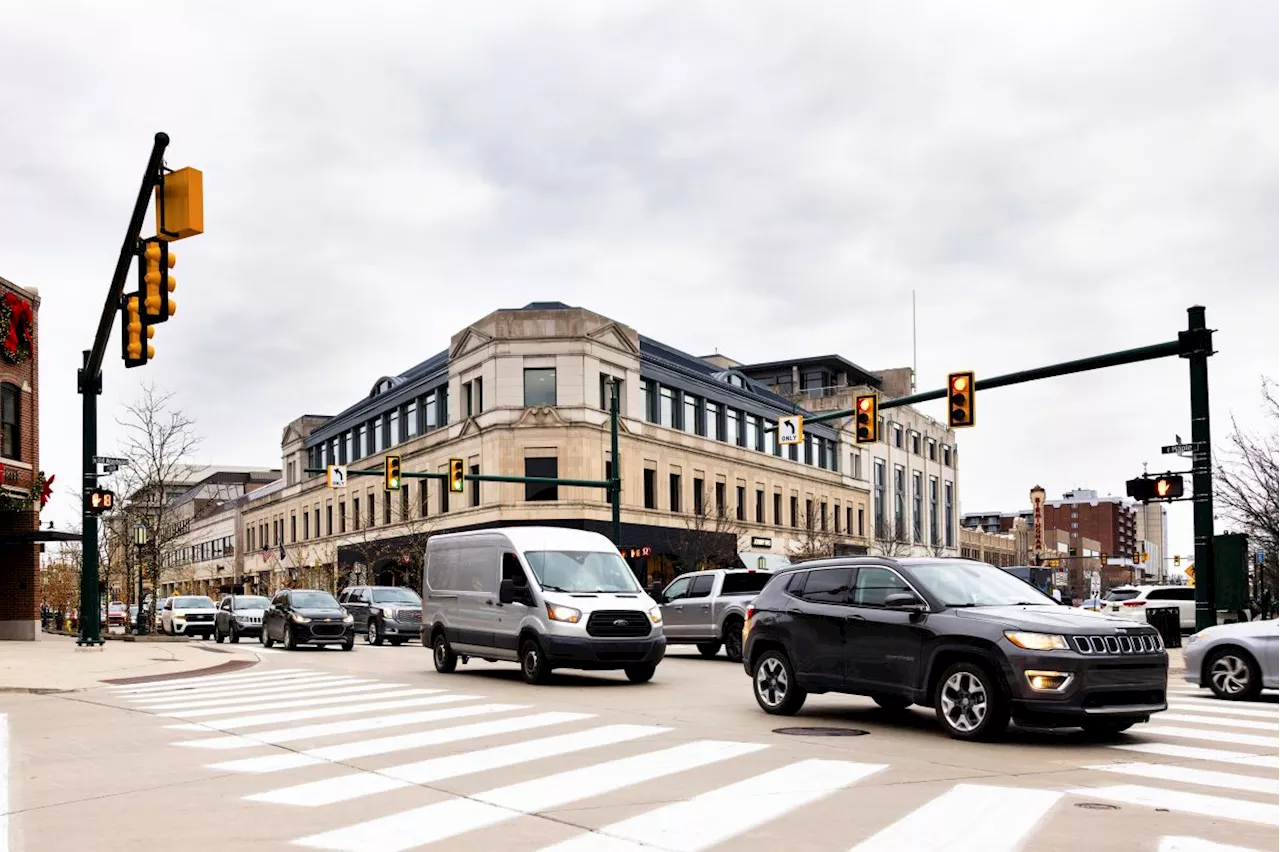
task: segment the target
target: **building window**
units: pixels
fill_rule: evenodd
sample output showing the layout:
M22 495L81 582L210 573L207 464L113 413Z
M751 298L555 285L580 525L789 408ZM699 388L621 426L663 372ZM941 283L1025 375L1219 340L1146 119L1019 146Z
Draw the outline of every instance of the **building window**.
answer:
M524 373L524 407L549 406L556 406L556 373L555 368L525 368Z
M708 400L705 404L705 425L703 434L708 437L717 440L724 441L724 436L723 427L720 415L721 409L720 405Z
M876 537L885 537L886 510L885 502L886 498L886 479L885 464L883 460L874 459L874 505L873 509L874 515L875 533Z
M930 543L936 547L940 542L938 526L939 511L938 498L938 481L936 477L930 475L929 480L929 489Z
M305 541L310 539L310 522L309 524L310 517L308 513L304 511L303 516L303 539Z
M671 473L669 476L669 502L670 512L681 512L681 474Z
M741 445L742 439L741 419L742 415L740 411L730 408L726 408L726 436L725 440L732 445Z
M779 493L774 493L773 498L773 525L782 526L782 495Z
M317 503L314 510L314 521L315 537L317 538L321 537L320 514L320 507Z
M717 517L728 517L726 501L726 487L724 482L717 482L715 485L715 503L714 508Z
M692 433L703 434L698 428L698 421L699 399L687 393L683 394L683 410L682 427L684 431Z
M554 457L525 458L525 477L558 478L558 459ZM543 483L526 483L526 490L525 497L526 501L558 501L558 485ZM554 401L554 369L551 376L552 396ZM527 378L530 371L526 369L526 394L529 388Z
M893 439L893 444L895 447L900 449L904 447L904 434L902 426L897 423L892 423Z
M951 467L952 465L952 451L949 445L944 444L942 447L942 462L944 466Z
M812 499L806 499L805 504L805 528L808 530L815 530L817 525L815 521L814 510L814 503Z
M822 501L820 504L820 528L822 532L826 532L828 527L828 509L826 501Z
M693 513L700 516L703 512L704 500L704 480L696 477L693 481Z
M864 479L863 472L863 468L862 455L860 451L855 451L851 454L852 458L852 463L853 477L858 480Z
M623 381L620 379L616 379L610 374L600 373L600 406L602 410L611 412L612 384L616 382L617 394L619 402L619 408L620 414L623 413L622 408L622 403Z
M643 380L644 404L644 415L647 422L657 422L657 388L656 383L650 380Z
M471 482L471 507L479 507L481 503L480 480L473 479ZM480 476L480 469L479 465L473 465L469 467L471 476Z
M388 419L389 437L388 446L394 446L404 441L405 437L401 431L401 422L399 408L389 412Z
M746 510L745 499L746 490L744 486L737 486L736 491L737 500L736 513L737 520L741 521L745 521L746 517Z
M829 465L826 439L820 437L816 439L818 450L818 466L823 469L829 469Z
M906 488L905 469L900 465L895 465L894 472L894 519L895 527L892 533L892 537L905 539L907 534L905 522Z
M400 490L400 505L399 509L401 522L406 521L410 515L410 503L409 486L405 483Z
M920 544L923 539L922 510L923 495L922 490L922 474L918 472L913 472L913 481L912 509L913 525L913 541Z
M437 406L437 397L436 393L430 393L424 398L422 404L422 412L424 420L423 431L425 432L433 430L438 427Z
M371 429L375 438L375 445L373 449L373 453L379 453L387 448L388 429L385 416L380 416L371 422Z
M813 436L809 434L805 434L803 444L803 459L805 464L810 465L814 464L813 453Z
M472 416L473 412L473 403L471 382L462 383L462 397L463 417L468 418Z
M674 422L674 408L675 404L674 395L674 391L672 388L661 386L659 392L659 424L668 427L672 427Z
M779 445L777 442L777 427L764 431L764 452L775 456L779 455Z
M407 405L405 409L405 414L406 432L407 438L412 438L417 436L419 432L419 403L415 400Z
M757 524L765 524L765 493L763 489L756 489L756 497L755 518Z
M367 427L365 424L361 424L357 429L352 432L358 432L355 450L351 457L352 462L367 455L366 449L367 445L366 435Z
M912 451L915 455L920 456L922 455L921 444L921 437L919 433L913 432L911 437L912 447Z
M930 461L937 461L937 441L931 438L927 440L928 448L928 457Z
M391 491L383 490L383 525L390 525L392 521L392 510Z
M834 504L832 516L834 525L834 532L839 535L841 531L841 508L838 504Z
M426 518L428 514L429 503L428 482L426 478L419 480L419 509L420 517Z
M331 536L333 535L333 506L331 502L326 505L326 535Z
M643 472L643 504L646 509L656 509L656 470L646 468Z
M793 529L798 527L798 514L799 510L797 497L793 495L790 498L790 525Z
M448 512L450 507L450 493L447 481L440 480L438 490L439 496L438 500L439 512L443 514ZM447 471L447 466L444 470Z
M472 381L473 389L473 395L474 409L476 414L482 413L484 410L483 377L477 377Z
M760 419L755 415L747 414L745 418L746 429L745 446L753 450L760 451L761 447Z

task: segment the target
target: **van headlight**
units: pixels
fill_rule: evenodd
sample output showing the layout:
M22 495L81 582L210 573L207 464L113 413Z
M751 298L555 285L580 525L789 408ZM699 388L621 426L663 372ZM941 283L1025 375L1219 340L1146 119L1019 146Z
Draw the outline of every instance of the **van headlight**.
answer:
M546 606L548 616L551 620L569 623L576 623L580 621L581 617L581 611L570 607L548 603Z
M1068 650L1069 647L1064 636L1054 634L1014 631L1005 631L1004 636L1017 647L1029 650L1045 651L1052 650Z
M656 606L650 609L648 614L652 623L656 625L662 623L662 617L660 607Z

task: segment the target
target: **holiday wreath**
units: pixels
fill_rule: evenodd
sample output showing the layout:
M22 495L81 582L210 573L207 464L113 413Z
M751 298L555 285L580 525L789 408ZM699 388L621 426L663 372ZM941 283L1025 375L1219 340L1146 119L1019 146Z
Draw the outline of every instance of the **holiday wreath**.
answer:
M30 303L13 293L6 293L0 301L0 356L10 363L19 364L26 362L31 356L34 315Z

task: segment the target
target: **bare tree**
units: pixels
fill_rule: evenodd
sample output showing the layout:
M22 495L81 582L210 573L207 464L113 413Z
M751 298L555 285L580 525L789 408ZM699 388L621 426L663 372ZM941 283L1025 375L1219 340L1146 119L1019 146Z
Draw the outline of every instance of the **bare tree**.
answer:
M873 525L872 546L881 555L892 557L909 555L912 548L912 543L904 524L896 524L886 518L884 521Z
M835 555L835 546L844 540L842 536L828 529L826 518L809 517L805 515L803 528L798 541L792 544L788 551L793 563L828 557Z
M730 510L728 506L715 500L712 492L704 484L701 494L695 494L692 511L684 516L685 528L675 536L676 553L684 570L696 570L733 567L738 559L737 544L746 527Z
M376 524L367 514L358 518L352 507L346 512L343 548L355 553L356 561L364 567L362 582L375 582L374 571L392 565L406 573L405 583L421 592L421 569L428 541L437 528L435 517L423 515L411 498L400 496L411 492L403 490L392 495L390 523L386 523L386 515L382 517L383 524ZM347 585L355 581L355 571L344 572L339 565L335 578L338 585ZM331 555L331 563L337 567L337 547Z
M1277 579L1278 519L1280 515L1278 492L1280 485L1280 448L1277 441L1277 420L1279 415L1276 382L1264 377L1262 383L1263 409L1271 426L1259 433L1245 432L1232 416L1232 432L1228 435L1226 450L1218 454L1216 500L1223 515L1247 535L1253 548L1264 552L1263 580L1274 596Z

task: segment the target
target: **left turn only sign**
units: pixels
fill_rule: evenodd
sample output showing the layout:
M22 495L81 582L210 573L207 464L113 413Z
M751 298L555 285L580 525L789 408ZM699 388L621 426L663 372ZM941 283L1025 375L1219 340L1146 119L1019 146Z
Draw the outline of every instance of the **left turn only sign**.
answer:
M327 487L333 489L344 488L347 484L347 467L344 465L327 465L326 481Z

